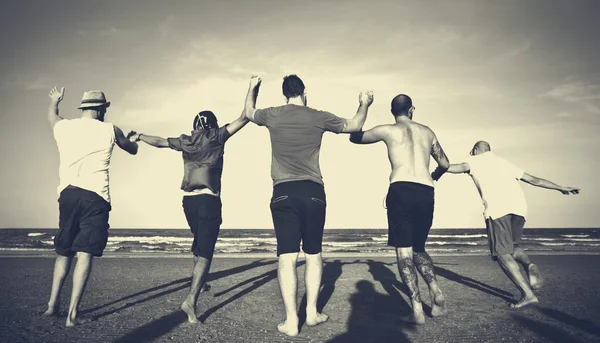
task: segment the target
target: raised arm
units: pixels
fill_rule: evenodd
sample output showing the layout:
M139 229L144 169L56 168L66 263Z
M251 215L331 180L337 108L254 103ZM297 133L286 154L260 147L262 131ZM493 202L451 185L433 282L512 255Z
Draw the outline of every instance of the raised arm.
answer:
M250 80L248 91L245 100L244 107L243 116L247 119L254 122L254 115L256 111L256 102L260 85L262 81L260 77L253 75Z
M548 180L531 175L527 173L523 173L523 175L520 180L537 187L549 189L558 191L565 195L572 194L579 194L580 189L572 187L564 187L556 184Z
M357 144L370 144L378 142L384 140L384 138L387 133L387 125L381 125L365 131L354 132L350 134L350 142Z
M52 129L56 123L63 119L59 114L59 103L63 100L65 88L63 86L60 91L55 87L50 91L49 96L51 100L48 111L47 115Z
M364 124L366 120L368 109L373 102L374 98L372 90L365 93L361 92L359 95L359 106L357 111L355 115L352 119L348 119L344 121L344 126L341 132L344 133L352 133L361 131Z
M123 132L119 127L115 126L114 125L115 136L116 142L119 147L125 151L133 155L137 154L138 148L138 144L134 142L131 142L130 139L125 136Z
M431 148L431 155L438 164L437 168L436 168L432 174L432 180L439 180L444 173L449 169L450 165L449 161L438 140L434 132L432 132L433 136L433 140Z

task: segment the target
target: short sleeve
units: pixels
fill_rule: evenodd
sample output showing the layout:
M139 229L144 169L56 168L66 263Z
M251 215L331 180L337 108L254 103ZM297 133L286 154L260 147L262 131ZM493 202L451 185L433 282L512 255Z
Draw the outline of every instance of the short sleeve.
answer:
M172 137L167 139L169 147L170 148L177 151L182 151L182 146L181 137L177 137L177 138Z
M258 109L255 111L254 118L253 122L260 126L267 126L267 117L271 111L271 108L267 108L265 109Z
M217 133L216 137L219 142L223 144L231 137L231 135L227 129L227 126L230 124L227 124L222 127L220 127L217 131Z
M333 132L337 134L342 132L345 124L346 123L346 119L337 116L331 113L324 111L320 111L323 115L324 123L324 127L325 131L328 131Z

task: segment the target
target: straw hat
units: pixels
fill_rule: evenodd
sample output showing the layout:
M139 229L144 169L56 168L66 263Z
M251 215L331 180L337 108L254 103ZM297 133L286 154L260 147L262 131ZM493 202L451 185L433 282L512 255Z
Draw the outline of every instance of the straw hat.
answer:
M81 102L81 105L77 108L80 109L102 106L109 107L111 102L107 102L105 95L102 91L92 90L94 91L88 91L84 92Z

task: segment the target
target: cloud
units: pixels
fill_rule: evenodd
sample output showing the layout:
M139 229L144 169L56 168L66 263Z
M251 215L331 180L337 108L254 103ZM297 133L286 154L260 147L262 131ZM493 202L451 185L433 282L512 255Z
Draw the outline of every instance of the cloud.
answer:
M600 85L592 84L570 78L545 93L541 94L540 97L544 98L548 98L579 106L589 113L600 114Z

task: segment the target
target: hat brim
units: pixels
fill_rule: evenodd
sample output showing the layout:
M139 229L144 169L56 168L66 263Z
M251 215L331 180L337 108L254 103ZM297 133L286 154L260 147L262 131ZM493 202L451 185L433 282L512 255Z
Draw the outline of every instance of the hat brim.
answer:
M80 109L90 108L97 107L101 107L101 106L106 108L110 107L111 102L109 100L108 102L100 103L90 103L82 104L77 108Z

